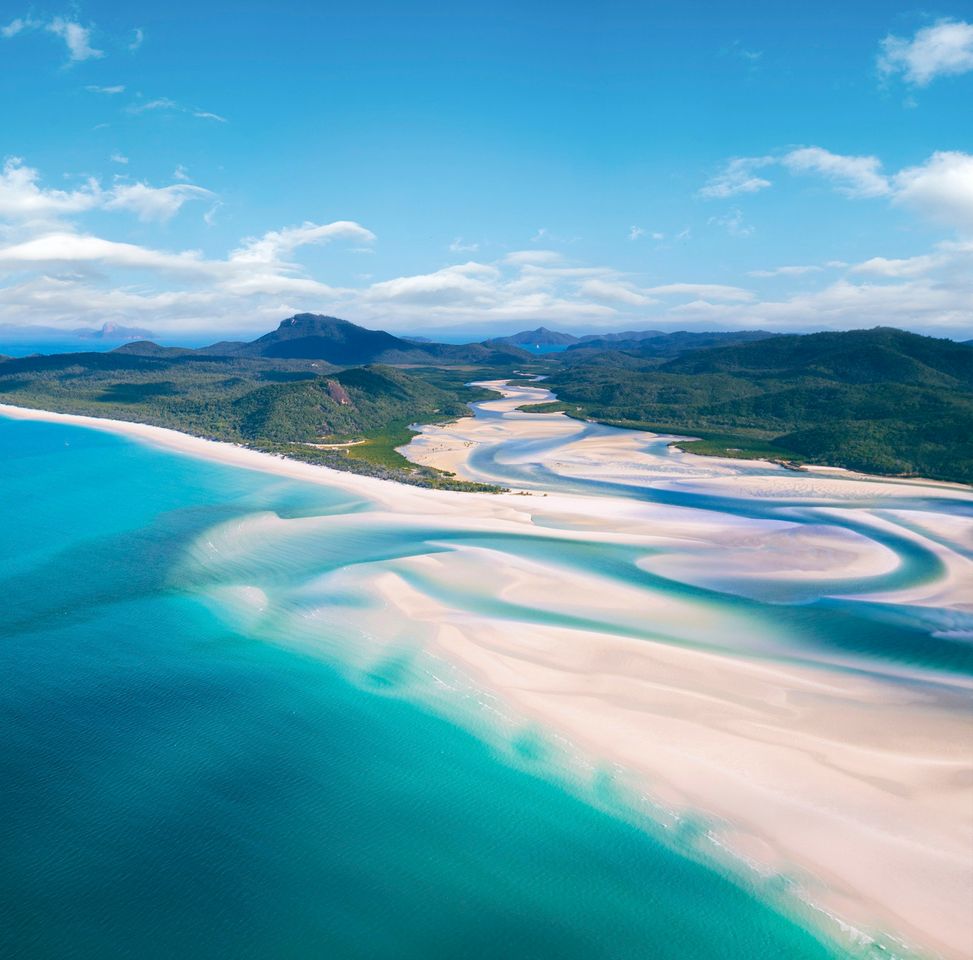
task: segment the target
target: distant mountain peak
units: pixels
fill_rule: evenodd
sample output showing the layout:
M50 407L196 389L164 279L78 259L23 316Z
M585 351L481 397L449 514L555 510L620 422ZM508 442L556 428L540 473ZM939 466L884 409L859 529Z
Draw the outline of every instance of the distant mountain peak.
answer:
M368 329L352 322L331 316L309 313L300 313L281 321L277 329L247 343L222 343L203 348L200 352L212 355L325 360L336 365L355 365L380 362L385 363L428 362L438 359L456 362L506 362L528 356L521 351L486 347L480 344L454 345L431 342L417 343L381 330Z
M534 329L496 338L485 342L513 345L544 346L556 346L573 344L578 342L578 338L571 334L551 330L543 326Z
M341 325L354 326L350 322L330 315L316 314L304 312L295 315L282 321L279 325L278 329L292 327L312 325L317 326L322 325L326 326L337 325Z
M73 331L74 335L82 339L129 340L152 340L156 335L151 331L143 328L123 326L109 321L104 323L101 328L81 328Z

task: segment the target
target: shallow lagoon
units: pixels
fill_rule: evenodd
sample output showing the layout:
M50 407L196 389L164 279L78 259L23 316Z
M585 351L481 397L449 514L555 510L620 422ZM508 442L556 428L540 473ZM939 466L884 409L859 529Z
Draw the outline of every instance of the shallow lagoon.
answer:
M71 426L0 420L0 481L4 536L2 586L7 608L0 655L0 826L3 854L0 953L12 957L380 957L825 957L837 955L734 885L551 782L525 749L511 758L397 693L394 671L364 690L326 660L248 637L230 628L179 579L183 553L208 527L261 510L304 517L357 506L343 494L166 454L116 437Z

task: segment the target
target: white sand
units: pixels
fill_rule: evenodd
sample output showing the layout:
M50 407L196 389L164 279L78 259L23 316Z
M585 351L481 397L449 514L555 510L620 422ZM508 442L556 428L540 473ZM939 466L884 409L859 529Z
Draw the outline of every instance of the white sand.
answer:
M808 900L869 930L894 930L908 941L958 958L969 955L971 878L970 721L958 693L907 693L881 681L790 666L773 665L605 634L520 624L513 631L508 624L459 615L398 580L384 582L385 596L409 617L439 625L436 645L491 688L501 690L521 711L595 754L642 774L652 799L679 813L702 811L727 823L716 837L769 872L796 873ZM501 590L539 596L551 587L544 574L515 571ZM606 586L577 579L559 584L559 595L581 598ZM448 576L461 576L456 558L450 556ZM415 565L444 564L436 556L414 561Z
M548 562L468 545L445 552L370 564L326 576L333 586L384 599L384 609L349 606L378 645L408 624L411 638L433 656L444 656L498 696L514 714L556 732L597 762L620 765L642 781L646 795L676 811L702 813L718 822L715 838L768 870L796 874L809 899L857 927L894 933L912 945L953 958L973 956L973 736L968 687L942 676L937 684L903 684L888 676L849 672L835 665L773 662L751 654L778 646L786 630L658 590L576 570L552 559ZM300 529L313 535L371 525L544 534L558 539L639 546L644 569L687 582L736 582L743 594L785 583L812 590L817 582L885 575L899 563L895 554L866 536L837 527L761 520L613 497L562 494L493 496L430 491L334 471L144 425L0 407L2 415L108 429L185 454L340 488L375 504L369 513L285 520L270 516L235 534L237 550L253 550ZM410 456L476 479L491 479L466 466L472 449L514 438L554 442L548 454L513 453L523 464L538 456L560 475L639 479L705 488L728 486L736 496L824 501L882 497L888 516L867 516L876 525L896 523L899 497L970 498L960 486L858 480L831 472L796 474L739 461L692 457L638 433L582 438L587 425L557 415L508 414L519 403L536 402L539 392L519 387L516 395L495 402L504 419L474 420L424 430ZM899 593L897 600L948 607L969 600L970 564L957 550L970 536L942 514L906 510L916 529L908 534L945 559L946 577ZM452 593L494 598L514 606L502 618L436 599ZM272 599L242 583L237 596L258 615ZM590 627L544 623L544 611L581 617ZM326 592L330 583L316 581L307 588ZM745 637L751 656L734 650ZM322 623L338 607L321 608Z

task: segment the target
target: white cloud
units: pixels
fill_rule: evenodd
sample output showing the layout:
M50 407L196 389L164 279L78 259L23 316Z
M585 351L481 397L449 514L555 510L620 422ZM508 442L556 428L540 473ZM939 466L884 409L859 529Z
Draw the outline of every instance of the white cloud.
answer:
M131 184L119 184L112 189L110 197L104 202L104 208L111 210L127 210L135 213L141 221L166 221L176 214L187 201L195 199L208 199L213 197L212 192L203 188L186 184L179 184L158 188L140 182Z
M214 199L214 194L204 188L187 184L176 184L163 187L153 187L145 183L118 183L105 190L96 179L90 178L78 189L70 191L43 188L40 183L38 171L25 165L20 158L8 158L0 174L0 218L23 222L47 221L96 209L130 211L144 221L166 221L179 211L186 202L195 199ZM127 158L117 153L110 158L116 163L128 164Z
M0 217L23 220L40 219L61 215L78 213L95 207L101 200L101 190L96 181L90 180L80 189L72 191L43 189L39 185L39 175L37 170L26 166L20 158L13 157L6 160L0 176Z
M30 18L22 18L18 17L0 29L0 36L7 38L12 38L25 30L32 29L41 25Z
M634 225L629 228L628 239L631 241L637 241L646 234L645 230L638 226Z
M504 262L508 264L515 265L537 264L537 265L558 263L563 259L562 255L555 251L549 250L527 250L513 252L504 257Z
M923 255L910 258L898 259L890 259L883 257L874 257L850 268L853 274L867 275L890 278L896 278L920 276L927 273L933 268L939 264L940 260L932 255Z
M248 238L243 245L232 253L231 259L238 263L281 264L287 256L299 247L311 244L327 243L336 238L350 239L358 242L371 243L376 239L374 234L359 224L351 221L339 221L323 225L307 222L298 227L292 227L265 233L261 238Z
M587 297L600 301L604 300L636 306L644 306L648 304L657 302L644 294L630 284L595 278L584 280L577 291L580 296Z
M971 329L969 304L973 298L973 243L943 243L929 254L898 260L876 257L851 267L848 276L823 288L775 300L758 300L750 290L724 284L676 283L642 287L625 275L603 266L469 261L421 274L377 281L359 275L363 287L342 289L306 275L297 265L278 262L303 243L341 237L354 240L363 226L343 222L272 231L224 259L208 259L196 251L169 252L65 230L54 230L0 248L0 271L15 281L5 286L0 282L0 319L68 327L110 319L146 325L167 333L263 331L300 309L330 312L369 325L401 329L516 321L528 324L564 322L618 330L635 322L684 326L788 329L860 327L879 323L960 331ZM814 270L779 268L782 278ZM126 286L125 272L136 274L138 286Z
M91 28L83 26L79 23L59 16L47 22L29 16L16 18L0 30L0 36L11 38L25 32L40 29L52 34L63 40L67 48L70 62L78 62L104 57L103 51L91 47Z
M171 99L166 97L160 97L146 102L133 104L127 108L128 112L137 114L149 111L162 110L177 110L181 109L178 103Z
M131 104L126 108L128 113L139 114L156 111L187 113L197 118L223 123L229 123L226 117L212 112L199 109L186 107L168 97L159 97L148 101Z
M959 75L973 70L973 24L944 18L933 25L921 29L910 39L889 35L882 41L878 64L880 73L885 76L900 74L908 82L917 86L925 86L937 77Z
M46 29L60 38L66 43L71 61L78 62L94 58L100 58L104 56L103 51L90 47L90 28L83 27L78 23L58 17L46 25Z
M132 244L112 241L94 236L66 231L59 231L46 234L27 241L0 249L0 269L22 269L28 267L69 267L75 271L94 264L104 267L148 268L168 272L213 275L199 254L192 251L175 254L158 251Z
M779 276L790 277L800 276L821 271L822 267L815 265L786 265L771 269L753 270L748 272L748 276L755 277L766 278Z
M154 271L162 277L173 276L211 284L227 296L246 297L258 294L267 295L336 296L340 290L307 277L289 275L290 266L254 259L239 259L233 256L223 260L206 259L197 251L168 252L64 229L45 233L26 241L0 248L0 272L20 272L26 269L50 269L70 275L90 276L93 269L100 272L135 269ZM335 224L337 233L344 232L345 224Z
M924 164L903 170L894 177L895 194L892 202L910 207L928 219L956 228L965 233L973 232L973 155L957 152L936 152Z
M176 167L173 173L173 178L180 181L189 181L191 178L185 166L179 163Z
M774 300L758 298L752 291L732 284L698 282L647 284L639 276L536 248L512 252L493 262L470 260L407 276L357 276L354 288L333 284L301 265L298 251L310 245L341 242L344 247L369 250L375 234L354 221L284 227L242 241L224 257L109 238L63 222L95 210L125 210L146 219L164 220L193 199L205 200L209 220L220 202L211 192L184 181L158 187L125 181L103 186L92 179L72 190L47 190L35 171L14 158L0 172L0 214L9 224L0 230L0 320L71 327L110 320L146 325L165 333L264 331L291 313L307 310L332 313L367 325L407 329L517 322L526 325L565 323L620 330L635 324L787 329L895 324L908 327L973 332L973 242L957 240L911 258L875 256L849 267L840 280L812 290L807 279ZM956 225L964 206L972 157L956 153L935 155L921 165L888 176L888 199ZM752 273L788 280L848 266L836 261L823 265L788 265Z
M449 245L448 249L452 252L477 252L479 248L479 244L475 242L466 241L461 237L456 237Z
M850 197L874 197L887 195L891 190L888 178L881 173L881 161L873 156L852 156L836 154L817 146L794 149L782 158L782 163L793 173L817 173L836 183L838 189Z
M86 85L85 90L89 92L107 95L115 95L123 93L126 89L125 85L120 84L111 86Z
M717 284L692 283L671 283L645 288L644 293L664 296L685 295L710 299L732 301L748 301L753 299L753 293L740 287Z
M140 28L135 28L133 32L133 37L127 48L133 52L140 48L144 40L144 31Z
M973 155L956 151L936 152L922 163L887 175L878 156L841 155L818 146L795 148L781 156L778 162L794 174L815 174L829 180L839 192L851 198L887 198L894 204L911 208L927 219L967 233L973 230ZM729 213L711 218L708 223L723 226L731 235L747 236L753 229L744 224L742 212L734 207ZM715 197L732 196L733 192L727 179L725 188L704 187L700 194ZM732 160L728 169L739 161ZM771 162L765 156L760 162Z
M968 337L971 326L969 303L973 297L972 264L968 262L966 273L951 279L920 277L900 282L858 283L842 279L821 290L798 295L777 302L769 301L750 305L745 309L715 304L705 308L695 305L680 309L679 314L688 321L734 327L782 329L793 328L800 330L809 327L835 329L859 328L877 325L892 325L914 330L954 331Z
M395 278L372 285L365 294L365 299L370 302L397 303L410 303L416 305L440 306L459 303L465 304L478 303L488 307L495 302L495 289L492 281L498 274L496 268L483 264L470 262L444 268L429 274Z
M742 194L754 193L771 186L771 181L757 175L755 171L771 165L775 162L774 158L769 156L737 157L729 160L722 171L710 179L699 191L699 196L708 199L723 199Z

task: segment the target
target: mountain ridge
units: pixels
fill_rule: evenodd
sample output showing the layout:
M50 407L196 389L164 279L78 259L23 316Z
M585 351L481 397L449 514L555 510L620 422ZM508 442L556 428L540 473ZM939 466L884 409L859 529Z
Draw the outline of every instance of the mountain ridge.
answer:
M276 329L248 342L224 341L200 348L196 352L203 355L325 360L336 365L359 365L369 363L399 364L452 363L478 363L491 365L529 359L531 354L510 346L500 347L476 343L456 345L432 342L418 342L398 337L383 330L372 330L343 319L320 314L300 313L286 319Z

